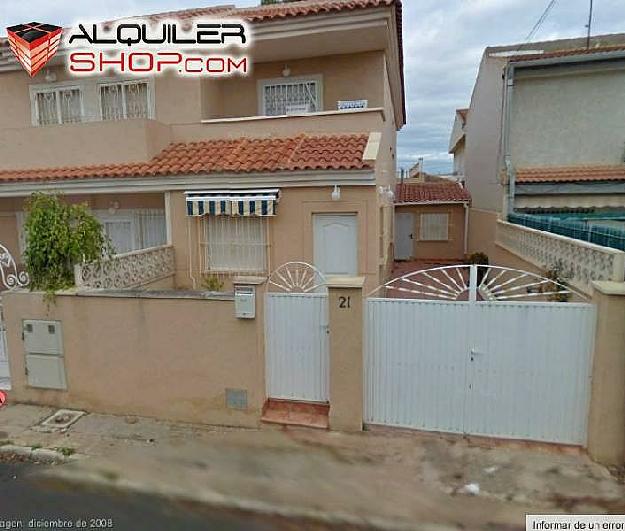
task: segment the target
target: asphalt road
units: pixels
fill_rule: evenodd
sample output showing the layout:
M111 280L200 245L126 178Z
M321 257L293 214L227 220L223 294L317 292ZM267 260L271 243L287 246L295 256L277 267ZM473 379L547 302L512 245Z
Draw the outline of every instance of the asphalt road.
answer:
M318 531L332 530L340 528L311 522L290 520L237 511L231 511L120 491L112 491L42 480L37 476L43 465L24 462L18 458L0 461L0 530L12 529L114 529L120 531L198 531L202 530L235 531L292 531L304 529ZM23 527L15 527L19 521ZM54 520L54 526L49 525Z

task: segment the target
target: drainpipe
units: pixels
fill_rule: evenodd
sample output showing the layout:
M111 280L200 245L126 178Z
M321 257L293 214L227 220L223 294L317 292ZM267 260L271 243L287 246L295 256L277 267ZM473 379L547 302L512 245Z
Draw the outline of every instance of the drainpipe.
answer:
M469 223L469 204L465 201L464 206L465 213L464 211L465 218L464 216L464 252L465 258L468 254L468 245Z
M187 237L188 251L189 273L189 277L192 282L192 288L196 289L197 285L197 281L193 274L193 255L192 246L191 223L191 218L187 215Z
M510 146L510 129L511 107L514 88L514 71L515 67L512 65L507 65L505 75L505 94L503 116L502 148L503 154L503 163L505 167L508 186L507 190L506 217L514 211L515 185L516 176L514 170L511 159Z

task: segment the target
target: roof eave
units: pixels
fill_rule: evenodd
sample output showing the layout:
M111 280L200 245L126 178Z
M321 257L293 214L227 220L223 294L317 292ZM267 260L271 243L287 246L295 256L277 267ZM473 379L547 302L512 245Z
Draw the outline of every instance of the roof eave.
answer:
M462 200L454 200L432 201L405 202L395 202L395 206L423 206L435 205L458 204L460 205L465 204L470 204L472 200L468 199Z
M40 180L0 181L0 197L24 197L39 191L49 192L58 191L68 194L99 193L146 193L218 188L241 188L274 186L279 187L315 187L340 185L345 186L376 186L375 171L372 167L364 169L332 169L282 172L216 173L155 176L115 177L90 177L55 180L39 179Z
M625 51L605 52L598 52L592 53L585 53L560 57L553 57L542 59L529 59L513 60L509 61L509 65L515 68L529 68L539 66L546 66L575 63L592 62L604 60L625 59Z

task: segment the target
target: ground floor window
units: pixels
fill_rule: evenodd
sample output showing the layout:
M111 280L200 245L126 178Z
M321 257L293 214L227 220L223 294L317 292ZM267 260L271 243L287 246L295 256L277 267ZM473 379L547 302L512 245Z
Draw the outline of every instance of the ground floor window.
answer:
M267 257L267 223L265 218L257 217L215 216L206 216L201 219L201 247L204 272L232 272L261 273L266 271Z
M420 224L419 239L423 241L447 241L449 238L449 214L445 213L433 213L429 214L420 214Z
M106 210L94 210L93 213L102 225L103 231L110 239L116 254L163 245L167 243L165 214L164 209L120 209L113 212ZM16 216L17 220L20 252L23 256L26 245L26 238L24 230L25 214L19 211Z

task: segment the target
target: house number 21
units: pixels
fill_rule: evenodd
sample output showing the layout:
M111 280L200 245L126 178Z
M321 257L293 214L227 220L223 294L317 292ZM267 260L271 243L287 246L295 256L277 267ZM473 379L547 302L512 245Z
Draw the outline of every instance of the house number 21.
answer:
M347 309L351 308L351 297L345 297L341 296L340 298L339 296L339 308L343 309Z

